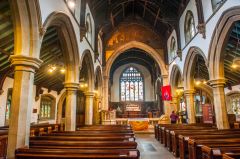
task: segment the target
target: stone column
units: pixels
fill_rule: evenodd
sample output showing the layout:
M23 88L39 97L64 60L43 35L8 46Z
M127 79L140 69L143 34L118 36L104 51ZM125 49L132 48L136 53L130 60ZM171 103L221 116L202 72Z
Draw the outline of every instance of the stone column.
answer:
M196 123L195 114L194 99L194 95L195 91L193 90L184 90L184 94L186 99L187 112L188 118L188 123Z
M7 155L9 159L15 158L15 149L29 145L30 126L32 110L33 98L33 91L34 77L35 69L39 68L42 62L42 61L36 58L29 57L20 55L13 55L10 57L11 65L14 66L14 82L13 87L12 104L10 112L11 112L10 117L9 127Z
M163 101L164 109L164 114L169 117L171 113L174 108L171 107L170 102L171 101ZM169 85L168 75L162 75L163 82L163 86Z
M93 123L93 101L95 93L93 92L85 92L86 99L85 104L85 125L92 125Z
M178 108L178 96L173 96L172 99L171 103L170 101L171 106L176 113L179 109Z
M93 124L100 124L100 118L99 105L99 101L100 103L102 98L99 96L95 96L95 99L93 111Z
M64 84L66 91L66 103L65 120L65 130L68 131L75 131L76 129L76 115L77 99L77 91L79 87L79 83L64 83Z
M109 87L108 89L109 83L109 76L104 76L103 79L103 99L102 110L108 110L108 105L109 101L107 100L109 100L108 95L109 97L108 92Z
M216 122L218 129L229 129L229 124L228 120L227 111L225 100L225 96L224 89L225 79L215 79L217 80L213 80L209 81L210 85L212 86L214 99L214 106L215 116Z

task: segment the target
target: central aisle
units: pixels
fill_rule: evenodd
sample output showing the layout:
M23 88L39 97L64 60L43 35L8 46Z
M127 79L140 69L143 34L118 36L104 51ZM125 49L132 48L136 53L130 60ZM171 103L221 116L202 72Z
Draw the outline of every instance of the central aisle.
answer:
M142 159L176 159L169 151L154 138L154 134L136 134L136 140L138 144L138 148L140 152L141 158Z

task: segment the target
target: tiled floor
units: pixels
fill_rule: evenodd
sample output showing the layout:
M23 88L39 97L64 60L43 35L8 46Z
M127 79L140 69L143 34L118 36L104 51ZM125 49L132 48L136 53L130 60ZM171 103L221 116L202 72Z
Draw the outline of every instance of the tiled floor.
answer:
M155 139L153 134L136 134L136 140L138 144L138 148L140 152L141 158L142 159L176 159L168 150Z

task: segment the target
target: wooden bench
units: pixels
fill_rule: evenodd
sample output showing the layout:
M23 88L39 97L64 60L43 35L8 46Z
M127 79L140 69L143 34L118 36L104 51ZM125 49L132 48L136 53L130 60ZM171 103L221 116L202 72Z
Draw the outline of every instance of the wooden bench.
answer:
M195 131L191 130L184 130L182 131L173 131L171 132L172 138L172 151L175 157L177 157L180 155L181 158L183 158L182 156L188 152L188 139L191 138L195 138L193 137L200 138L210 138L211 135L213 139L214 137L215 139L214 135L218 135L219 138L219 135L225 135L232 134L234 133L230 130L223 130L219 131L213 130L199 130ZM240 131L239 132L240 134Z
M104 159L108 158L135 159L139 159L140 155L140 152L136 149L74 149L70 150L58 149L50 149L52 150L46 149L31 149L24 148L26 149L18 149L16 152L16 159L28 159L33 158L37 159L48 158L66 158L70 159L77 158L91 158Z
M234 153L232 154L225 154L223 155L223 159L239 159L240 157L240 153Z
M29 148L45 148L52 149L56 148L65 149L74 149L78 148L87 149L92 149L96 148L103 149L125 149L123 148L132 149L136 149L137 145L137 143L133 141L50 141L52 140L44 141L34 140L30 140L29 146L31 147Z
M235 147L229 146L231 147L220 147L221 145L220 146L218 145L217 147L211 146L213 145L209 145L207 146L203 146L202 149L202 158L205 159L219 159L223 157L221 156L225 153L240 153L240 146Z
M87 136L89 137L83 136L66 136L62 135L64 136L44 136L30 137L30 141L33 140L45 140L62 141L135 141L135 137L124 135L126 136L113 136L115 135L109 136L104 136L106 137L100 136Z
M226 139L223 138L219 139L202 139L197 140L193 139L189 139L188 144L188 150L189 154L188 158L191 159L202 159L202 152L201 150L202 146L207 145L213 145L220 146L233 145L237 146L238 144L240 147L240 138L236 138Z

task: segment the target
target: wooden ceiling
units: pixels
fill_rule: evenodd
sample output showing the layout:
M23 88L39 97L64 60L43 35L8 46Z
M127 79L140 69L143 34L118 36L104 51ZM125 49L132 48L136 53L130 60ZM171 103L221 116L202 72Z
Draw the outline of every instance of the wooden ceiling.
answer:
M205 62L204 58L200 55L197 55L196 60L196 65L192 67L196 67L194 69L194 76L195 80L196 78L200 78L205 80L208 81L209 79L209 74L208 69Z
M0 74L2 74L9 71L10 67L9 57L12 53L13 55L14 43L14 32L12 20L11 12L9 4L7 0L1 0L0 7Z
M117 68L118 68L123 65L127 64L132 63L138 64L144 66L150 73L152 77L152 82L156 79L158 72L160 75L160 69L157 65L154 59L144 51L139 49L134 48L127 51L118 56L113 63L110 72L110 78L112 83L113 81L113 75Z
M89 0L91 10L95 18L97 24L97 28L102 28L103 32L107 33L114 28L128 17L133 17L139 19L141 19L151 25L155 31L163 35L167 34L166 30L172 30L174 25L176 26L178 19L189 0Z
M240 84L240 70L239 68L235 69L234 70L231 66L233 62L234 57L240 57L240 21L237 21L232 28L232 30L230 33L228 41L225 49L224 64L224 69L225 77L228 81L227 82L228 85L235 85ZM238 41L239 39L239 45L237 49L237 46Z
M60 65L64 66L64 62L63 51L59 35L58 28L56 27L49 27L46 32L44 36L43 41L41 48L40 54L40 58L43 62L43 63L40 68L36 73L35 76L35 80L34 82L38 87L42 87L47 88L50 90L60 91L64 88L63 84L65 77L63 73L62 75L59 69L62 66ZM52 73L48 72L49 65L55 65L57 66L57 70Z

